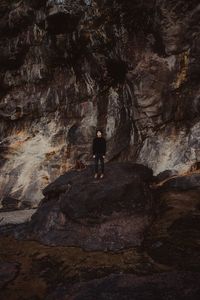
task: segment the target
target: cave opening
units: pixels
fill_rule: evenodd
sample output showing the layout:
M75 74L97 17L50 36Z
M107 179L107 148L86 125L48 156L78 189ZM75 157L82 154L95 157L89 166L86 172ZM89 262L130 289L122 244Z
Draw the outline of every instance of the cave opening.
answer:
M125 61L114 59L109 59L107 62L107 68L108 76L111 80L113 85L117 85L119 83L123 84L125 82L126 78L128 67Z

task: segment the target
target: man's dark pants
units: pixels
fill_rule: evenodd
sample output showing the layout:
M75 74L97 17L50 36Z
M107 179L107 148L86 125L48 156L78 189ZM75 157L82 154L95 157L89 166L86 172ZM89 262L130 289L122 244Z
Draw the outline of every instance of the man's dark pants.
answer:
M95 154L95 173L98 173L98 163L100 160L101 172L102 173L104 173L104 159L102 154Z

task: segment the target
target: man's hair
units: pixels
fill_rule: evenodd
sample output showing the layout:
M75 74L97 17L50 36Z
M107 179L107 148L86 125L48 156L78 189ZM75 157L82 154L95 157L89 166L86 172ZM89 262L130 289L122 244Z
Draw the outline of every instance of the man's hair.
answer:
M99 132L100 131L103 136L103 133L101 129L97 129L96 132L96 136L98 131Z

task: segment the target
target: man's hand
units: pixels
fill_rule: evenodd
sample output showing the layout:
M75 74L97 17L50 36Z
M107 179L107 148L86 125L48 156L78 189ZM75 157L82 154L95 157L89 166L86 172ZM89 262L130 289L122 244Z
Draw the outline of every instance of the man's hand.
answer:
M95 155L93 155L93 158L95 158Z

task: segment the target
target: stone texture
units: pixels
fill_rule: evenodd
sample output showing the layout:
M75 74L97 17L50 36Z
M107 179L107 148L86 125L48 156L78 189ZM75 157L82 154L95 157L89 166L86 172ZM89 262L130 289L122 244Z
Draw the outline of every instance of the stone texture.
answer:
M36 211L36 209L29 209L13 210L13 209L10 211L4 211L0 212L0 226L8 225L10 224L15 225L23 223L30 221L31 217Z
M20 232L16 232L16 236L20 238L36 239L50 245L78 246L88 250L109 250L116 251L127 247L140 246L144 238L145 231L152 221L154 216L154 205L153 196L149 186L150 182L153 180L152 171L146 167L128 162L122 163L109 163L105 165L106 174L104 179L95 180L93 177L94 173L93 166L89 166L81 172L75 171L68 172L44 189L44 193L45 197L42 201L37 211L32 217L24 231Z
M5 287L9 282L15 279L19 272L19 264L14 262L1 262L0 265L0 287L1 289Z
M144 246L146 250L154 260L156 262L178 269L192 270L198 272L200 271L200 246L199 242L200 222L200 188L189 187L188 190L184 189L182 185L178 187L164 185L164 186L156 191L155 197L160 207L159 213L157 216L156 220L152 225L146 236Z
M111 275L105 278L91 281L88 283L83 283L75 286L69 291L67 296L67 291L58 288L50 297L51 300L59 298L63 300L65 299L78 300L93 300L94 298L100 300L114 299L121 300L121 299L128 300L136 299L149 300L149 299L156 300L173 299L171 300L182 299L192 299L197 300L200 294L200 290L197 286L197 282L200 282L198 274L172 272L170 273L164 273L160 275L156 275L143 277L138 277L134 275Z
M199 285L200 257L199 253L200 209L200 188L193 185L194 173L185 175L185 181L175 173L171 179L167 176L153 176L152 170L144 166L128 162L118 163L114 162L106 164L106 175L104 179L94 180L93 166L89 166L81 171L72 170L61 176L43 190L44 197L30 221L22 224L8 224L0 227L0 253L3 260L0 272L4 289L0 289L0 298L16 300L25 299L125 299L175 299L194 300L199 299L200 294ZM21 267L12 273L16 260ZM9 262L9 266L5 268L5 262ZM173 185L173 181L178 184Z
M180 266L179 270L171 269L161 264L157 264L149 257L145 253L141 247L137 250L132 248L117 253L97 251L88 252L76 247L47 246L34 241L17 240L12 237L4 237L0 236L0 245L1 257L5 257L5 261L12 261L4 271L4 275L17 261L20 266L16 277L12 276L4 289L0 289L0 295L1 299L10 299L14 300L27 299L82 299L167 299L182 299L187 300L191 299L195 300L199 298L199 272L192 272L184 269L184 265Z
M168 187L178 188L180 190L185 190L187 191L189 189L196 188L200 187L200 175L199 173L195 173L193 174L180 177L177 176L177 177L169 179L163 186L167 188Z
M27 299L148 299L200 299L199 283L200 259L199 253L200 207L199 173L200 165L200 75L200 9L199 0L151 0L147 1L131 0L34 0L0 0L0 226L0 286L0 298L16 300ZM97 126L102 128L108 145L106 177L101 181L93 180L91 144ZM82 166L80 172L76 171L76 166Z
M91 162L91 143L97 126L102 128L108 143L107 161L117 160L124 161L129 160L146 165L153 169L155 175L168 170L181 174L188 171L192 165L199 161L199 108L199 69L200 64L199 55L200 48L199 27L199 0L194 0L187 2L183 0L157 1L112 1L108 0L76 1L57 0L53 1L38 0L8 1L2 0L0 4L0 178L0 196L1 202L6 196L20 200L19 207L36 207L42 198L41 189L74 166L76 160L81 160L88 166Z

